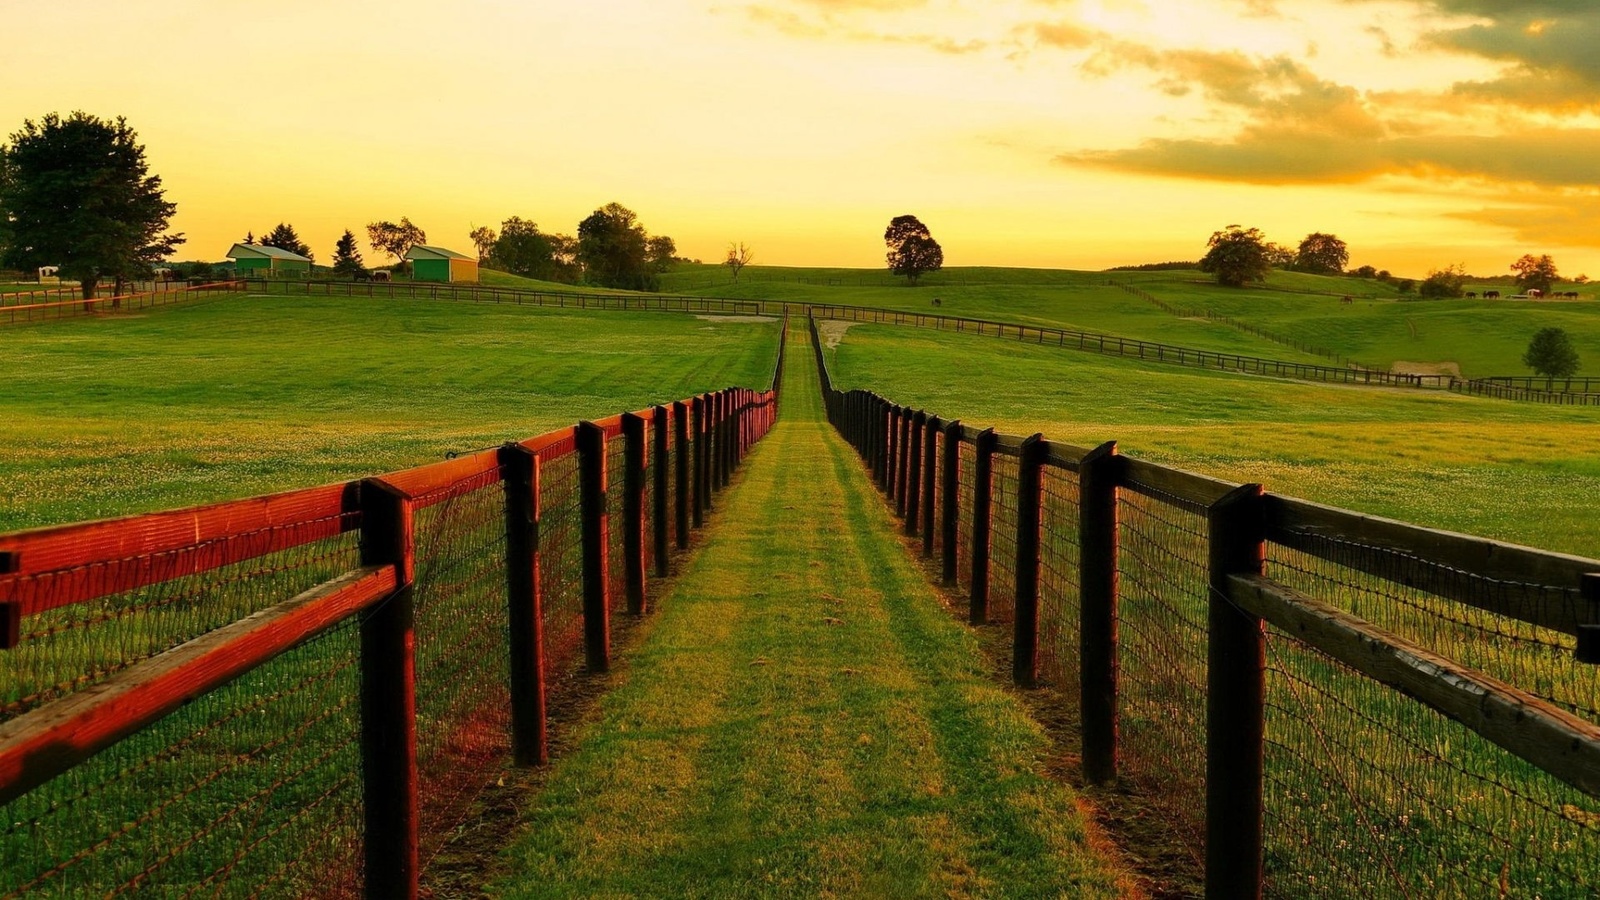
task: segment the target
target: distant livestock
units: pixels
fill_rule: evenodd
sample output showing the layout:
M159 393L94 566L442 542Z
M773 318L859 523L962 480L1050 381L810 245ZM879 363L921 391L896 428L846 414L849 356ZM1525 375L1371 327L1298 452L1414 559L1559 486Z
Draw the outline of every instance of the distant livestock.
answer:
M1343 305L1353 304L1353 299L1349 296L1343 296L1340 301Z
M1501 292L1497 290L1484 291L1483 297L1486 299L1501 299Z
M1569 291L1561 294L1562 297L1566 299L1578 299L1580 295L1575 291Z
M941 299L936 297L932 299L932 305L937 307L942 305Z
M1477 292L1467 292L1465 296L1469 299L1476 299L1478 296Z

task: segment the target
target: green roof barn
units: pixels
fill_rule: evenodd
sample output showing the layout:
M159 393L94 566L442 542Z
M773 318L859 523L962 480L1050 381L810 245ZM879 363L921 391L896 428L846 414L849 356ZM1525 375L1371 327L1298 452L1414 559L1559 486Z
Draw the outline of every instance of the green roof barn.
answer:
M406 253L405 258L413 263L413 279L420 281L455 282L477 282L479 276L477 259L445 248L425 245L416 245Z
M228 251L227 258L234 260L236 273L240 276L285 274L309 274L311 267L311 259L280 248L260 245L237 243Z

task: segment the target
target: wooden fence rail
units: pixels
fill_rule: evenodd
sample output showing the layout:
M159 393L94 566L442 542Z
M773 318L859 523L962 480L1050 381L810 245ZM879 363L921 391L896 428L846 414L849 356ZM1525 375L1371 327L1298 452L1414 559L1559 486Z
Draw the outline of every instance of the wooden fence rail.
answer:
M1128 698L1128 667L1186 670L1206 709L1169 708L1169 717L1202 722L1200 796L1178 797L1178 819L1191 812L1197 830L1174 829L1200 862L1208 898L1241 898L1308 889L1291 867L1322 850L1280 830L1311 816L1310 833L1346 831L1352 844L1370 837L1375 809L1387 801L1346 795L1355 785L1342 775L1320 805L1300 790L1292 809L1278 793L1285 782L1315 781L1317 768L1263 729L1323 728L1314 718L1299 725L1268 721L1269 698L1314 688L1328 693L1330 710L1352 701L1334 695L1359 677L1390 692L1375 702L1400 719L1434 714L1576 792L1568 801L1547 801L1514 821L1464 822L1465 840L1487 841L1481 855L1451 861L1460 871L1422 875L1443 895L1451 877L1518 890L1591 891L1600 886L1600 868L1587 861L1600 846L1587 817L1600 812L1600 715L1588 700L1600 639L1600 561L1417 526L1316 504L1122 455L1109 443L1091 450L952 422L939 435L941 468L921 502L948 510L937 549L944 583L957 583L956 559L965 559L971 622L988 623L997 575L990 563L992 509L1014 509L1013 636L1013 679L1026 688L1041 682L1040 634L1052 633L1077 692L1060 700L1077 715L1083 778L1104 785L1133 769L1171 771L1176 759L1136 759L1144 744L1124 743L1129 729L1148 735L1154 724L1129 719L1154 701ZM892 404L867 390L835 390L813 320L812 337L829 417L891 497L900 489L893 472L898 423L930 414ZM1039 519L1039 474L1077 489L1072 532L1053 534ZM1499 765L1475 791L1504 803L1520 804L1558 789L1521 780ZM1528 828L1573 851L1569 857L1541 848L1526 865L1495 862L1495 847L1527 840ZM1446 735L1420 764L1458 776L1487 750L1455 747ZM1046 568L1072 570L1075 595L1056 584L1055 613L1045 613L1037 577L1042 537ZM1314 682L1296 683L1266 657L1293 651L1316 655ZM1450 658L1462 642L1493 647L1475 654L1528 683L1519 684ZM1357 708L1381 755L1384 741L1420 741L1414 733L1386 734L1373 711ZM1365 600L1409 638L1334 605ZM1190 608L1192 618L1146 619L1153 599ZM1180 578L1161 584L1153 569L1180 568L1206 587L1198 599ZM1018 458L1018 474L1001 484L987 460L994 455ZM1170 538L1202 541L1210 558L1189 559ZM1156 660L1129 658L1154 642L1181 654ZM1122 595L1118 574L1128 569L1138 582L1137 606ZM1287 578L1333 593L1321 600L1279 580ZM1403 753L1390 778L1413 772L1419 763ZM962 445L975 448L976 468L964 469ZM1137 650L1123 645L1121 631L1134 628ZM1336 879L1310 892L1338 896ZM1406 784L1384 790L1422 794L1427 788ZM1183 790L1181 778L1154 790ZM1160 702L1174 703L1171 682ZM1335 770L1353 762L1336 754Z
M644 501L645 490L675 491L679 504L725 485L744 454L775 422L778 400L777 378L764 390L729 388L696 397L692 424L681 401L565 428L507 446L376 478L190 509L0 535L0 687L0 814L17 826L0 833L0 897L50 887L131 888L209 834L210 825L136 855L147 868L130 882L59 882L101 858L112 873L136 829L119 825L184 819L189 787L172 796L121 789L121 806L95 811L106 824L83 828L19 805L172 714L352 622L360 626L356 658L320 660L332 673L353 666L360 674L360 697L345 700L359 710L360 788L350 815L363 824L356 874L331 871L319 852L339 843L333 834L286 832L299 847L271 876L331 895L352 878L368 898L416 897L430 857L421 850L442 838L427 829L453 828L429 787L484 765L473 747L457 744L506 704L505 753L521 766L546 762L549 674L586 635L589 669L603 672L610 659L609 616L625 591L630 613L645 613L646 530L662 553L668 516L678 513L679 547L689 546L681 505ZM476 567L500 573L473 590L485 626L504 635L503 684L478 685L486 697L505 697L443 717L434 694L459 688L460 674L435 682L441 653L479 657L490 650L479 639L461 643L456 622L431 617L423 599L463 585L454 575L442 584L439 573ZM262 593L260 610L214 628L169 620L182 604L239 603L233 592ZM251 849L296 823L297 811L282 826L187 867L217 866L208 882L221 887L236 870ZM29 668L62 655L63 639L86 666L59 683ZM691 451L721 474L692 484L684 464ZM155 751L162 760L200 751L193 740ZM479 526L462 522L465 512L484 502L494 513ZM291 595L272 596L301 573L317 582ZM626 560L622 588L606 571L613 553ZM584 596L580 617L562 598L575 584ZM140 591L170 588L183 600L151 599ZM358 555L338 551L346 535L360 538ZM479 550L465 542L472 528L486 529ZM626 454L607 456L607 441L627 442ZM211 801L260 805L248 795ZM39 810L72 809L46 798ZM148 634L169 635L139 650ZM655 576L668 570L658 556Z

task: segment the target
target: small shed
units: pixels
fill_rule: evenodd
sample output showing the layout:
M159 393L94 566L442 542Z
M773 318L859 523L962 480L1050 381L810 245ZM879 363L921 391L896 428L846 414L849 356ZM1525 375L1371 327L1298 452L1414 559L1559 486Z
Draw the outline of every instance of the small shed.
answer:
M479 276L478 259L442 247L423 245L416 245L406 253L405 258L413 263L413 278L418 281L459 282L477 283Z
M227 254L227 258L234 260L236 272L240 277L283 274L310 274L311 260L304 256L280 248L260 245L235 243Z

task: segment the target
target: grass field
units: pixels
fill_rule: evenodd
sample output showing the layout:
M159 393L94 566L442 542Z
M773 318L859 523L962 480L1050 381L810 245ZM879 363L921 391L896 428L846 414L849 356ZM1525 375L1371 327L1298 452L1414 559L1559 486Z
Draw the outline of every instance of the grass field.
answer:
M852 304L1074 328L1198 348L1295 361L1328 363L1328 359L1200 317L1174 315L1108 284L1110 280L1135 286L1180 309L1210 311L1303 344L1318 347L1383 370L1402 362L1446 369L1453 365L1466 377L1532 374L1519 359L1533 333L1546 326L1562 327L1570 332L1581 356L1600 368L1600 307L1593 288L1584 287L1584 301L1548 302L1469 300L1431 301L1404 300L1390 285L1363 279L1274 272L1266 284L1238 290L1219 287L1198 271L1126 272L1100 273L1018 269L955 268L926 277L924 285L913 289L877 270L748 268L737 285L728 283L724 269L718 282L698 288L720 274L690 265L665 276L664 289L684 289L696 294ZM1357 298L1350 305L1340 302L1345 295Z
M1090 446L1116 439L1124 452L1239 481L1262 481L1271 490L1408 521L1600 557L1600 526L1591 501L1600 489L1600 414L1591 408L1550 407L1464 397L1441 392L1338 387L1158 366L966 335L857 324L849 329L835 353L835 376L841 388L867 387L903 404L1015 433L1043 432L1049 437Z
M647 625L647 639L576 752L558 762L527 816L526 834L502 861L511 872L491 894L508 897L1116 897L1111 870L1090 849L1070 791L1042 774L1047 742L1019 703L983 676L973 635L955 622L892 535L891 522L854 455L822 419L811 356L790 353L782 420L749 458L740 484L725 496L707 540Z
M0 438L0 530L175 507L363 476L441 459L446 452L481 448L571 423L730 385L765 386L778 340L778 323L724 323L675 314L568 314L527 308L336 298L220 298L131 316L74 319L6 328L0 359L0 418L8 423Z

